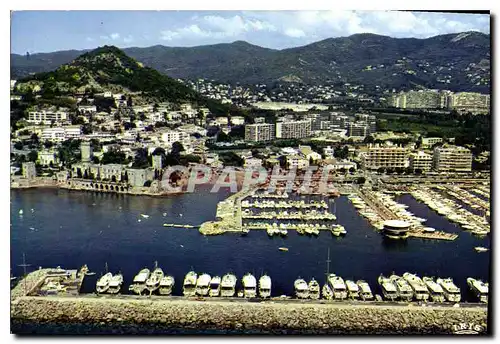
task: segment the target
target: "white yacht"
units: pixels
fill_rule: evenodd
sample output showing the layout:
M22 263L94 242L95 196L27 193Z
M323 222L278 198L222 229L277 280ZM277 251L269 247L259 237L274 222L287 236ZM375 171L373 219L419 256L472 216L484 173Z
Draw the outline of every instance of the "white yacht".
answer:
M478 247L480 246L473 248L478 252L486 252L490 249L483 247Z
M428 288L427 287L423 280L415 274L412 274L407 272L403 274L403 278L409 283L414 292L416 300L419 301L427 301L430 297Z
M96 284L96 289L97 293L105 293L107 292L109 288L109 284L113 276L112 274L108 272L99 279Z
M320 287L318 282L313 278L309 283L308 285L309 293L309 297L316 300L320 298Z
M221 286L221 296L224 297L232 297L235 295L236 277L234 274L227 274L222 277Z
M295 280L294 285L296 295L298 298L305 299L309 297L309 290L308 285L304 279L298 278L300 279Z
M216 297L220 296L221 284L221 277L219 276L213 276L210 282L210 287L209 296L212 297Z
M413 298L414 294L412 289L408 282L403 278L400 276L396 275L392 275L391 274L390 279L396 287L398 291L399 298L404 301L411 301Z
M260 297L265 298L267 298L271 296L271 279L268 275L264 275L260 277L259 282L259 293Z
M328 282L329 286L333 293L335 299L339 299L342 300L347 298L347 288L343 278L334 274L329 274L328 277Z
M378 282L382 290L383 295L387 300L394 301L398 299L398 291L395 284L391 281L391 279L386 277L382 275L380 275L378 279Z
M483 281L479 280L470 277L468 278L467 279L467 283L469 287L475 294L478 298L480 302L487 303L488 303L489 285L488 283L484 283Z
M150 294L157 290L159 287L160 282L163 277L164 277L164 273L162 269L156 266L149 278L147 279L146 284L146 288L150 293Z
M196 284L196 295L203 296L207 296L209 293L209 288L211 280L211 276L208 274L204 273L198 277Z
M333 297L333 293L328 284L324 284L322 288L322 293L323 297L327 300L331 300Z
M159 286L159 294L162 295L170 295L172 294L172 290L174 286L175 282L175 280L173 276L165 275L164 276L160 281Z
M441 279L443 278L438 278L436 281L443 289L446 300L450 302L454 302L456 303L460 302L461 298L461 294L460 289L456 286L451 278Z
M360 295L360 292L359 287L354 281L350 280L346 280L345 282L347 289L348 293L348 297L351 299L359 299Z
M144 268L134 277L133 282L129 289L137 294L141 294L144 290L146 287L146 282L150 275L150 271L148 268Z
M256 297L257 292L256 291L256 287L257 287L255 278L252 274L248 273L242 277L242 282L244 290L244 297L247 298L251 298Z
M191 271L186 274L183 285L183 292L184 296L193 296L195 295L197 279L197 275L195 271Z
M362 280L359 280L355 283L359 286L360 292L360 296L363 301L366 301L373 300L373 294L369 285L366 281Z
M424 282L428 288L432 301L437 302L444 302L445 300L444 290L443 289L439 284L435 282L433 278L429 277L423 277Z
M112 276L111 280L109 282L109 288L107 292L111 294L118 294L120 291L121 287L123 283L123 275L120 273L117 274Z

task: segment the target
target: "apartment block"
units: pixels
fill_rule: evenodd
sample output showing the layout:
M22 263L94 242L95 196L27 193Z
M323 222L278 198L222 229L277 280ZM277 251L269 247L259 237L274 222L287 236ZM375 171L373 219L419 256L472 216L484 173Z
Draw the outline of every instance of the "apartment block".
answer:
M440 171L470 172L472 168L472 154L470 150L466 148L458 146L445 145L440 147L435 147L433 155L433 167L436 171Z
M280 122L276 123L276 138L290 139L295 138L305 138L311 136L311 120L303 120L299 121L294 121Z
M412 153L410 154L409 163L409 167L414 170L419 169L423 171L424 172L430 171L432 167L433 159L432 155L424 153L425 152L419 151L416 153Z
M408 166L409 150L406 148L397 146L387 147L374 146L370 145L367 152L364 152L360 154L362 166L366 169L375 170L381 168L404 168Z
M432 137L428 138L422 138L422 148L428 148L433 146L434 144L441 143L443 142L443 138L437 137Z
M276 133L275 124L259 123L257 124L251 124L245 125L245 141L257 142L268 141L272 140L276 138Z
M348 124L348 136L353 137L351 136L364 137L370 134L370 126L365 122L352 122Z
M35 123L51 124L52 121L56 122L62 122L67 120L67 113L62 111L50 111L42 110L40 111L33 111L28 113L28 122Z
M451 95L448 102L448 108L453 109L460 111L476 113L488 113L490 110L490 95L483 94L470 92L459 92Z

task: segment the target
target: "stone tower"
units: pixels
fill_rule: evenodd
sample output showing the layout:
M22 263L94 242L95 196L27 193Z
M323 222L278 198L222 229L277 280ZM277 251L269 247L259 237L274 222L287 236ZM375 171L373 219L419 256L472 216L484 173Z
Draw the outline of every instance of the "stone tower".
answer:
M92 148L90 142L84 141L82 142L81 143L81 148L80 146L81 152L81 161L84 162L90 162L93 156Z
M161 170L162 168L162 156L160 155L153 155L152 158L152 166L154 170Z

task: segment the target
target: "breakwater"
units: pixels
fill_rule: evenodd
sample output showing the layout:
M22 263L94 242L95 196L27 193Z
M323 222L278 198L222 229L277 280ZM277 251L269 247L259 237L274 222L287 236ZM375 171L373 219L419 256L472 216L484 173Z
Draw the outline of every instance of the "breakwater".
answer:
M81 325L94 326L96 331L104 329L105 333L118 333L125 334L153 332L157 333L168 332L178 328L203 332L212 330L263 333L349 334L453 334L456 326L463 323L479 325L485 334L487 327L487 307L469 307L465 308L439 307L361 305L336 303L280 302L264 302L258 303L246 302L208 301L204 302L184 299L163 300L159 299L105 298L88 296L86 297L21 297L11 306L11 321L15 333L23 333L23 324L54 324L58 327Z

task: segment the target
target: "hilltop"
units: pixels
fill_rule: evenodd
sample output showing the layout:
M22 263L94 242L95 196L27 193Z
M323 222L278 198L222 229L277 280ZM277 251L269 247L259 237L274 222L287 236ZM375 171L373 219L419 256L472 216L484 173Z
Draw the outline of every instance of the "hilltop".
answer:
M394 38L372 34L358 34L347 37L330 38L301 47L278 50L264 48L241 41L231 43L183 48L158 45L146 48L125 48L124 52L147 66L171 77L194 80L200 78L211 79L222 82L246 84L282 82L302 82L308 84L359 82L369 87L396 88L424 87L462 91L466 90L488 92L490 83L490 36L477 32L464 32L464 33L441 35L425 39L407 38ZM86 51L63 51L51 53L30 55L29 57L11 54L11 70L13 79L30 73L51 70L77 57Z
M39 73L21 79L16 85L16 91L22 94L36 89L43 99L51 99L79 94L109 91L124 93L133 93L148 99L158 101L166 101L174 103L187 102L199 103L212 108L224 107L214 101L203 98L196 92L178 81L160 73L152 68L143 66L143 64L130 57L117 47L111 46L103 46L83 54L66 64L61 65L54 71Z

